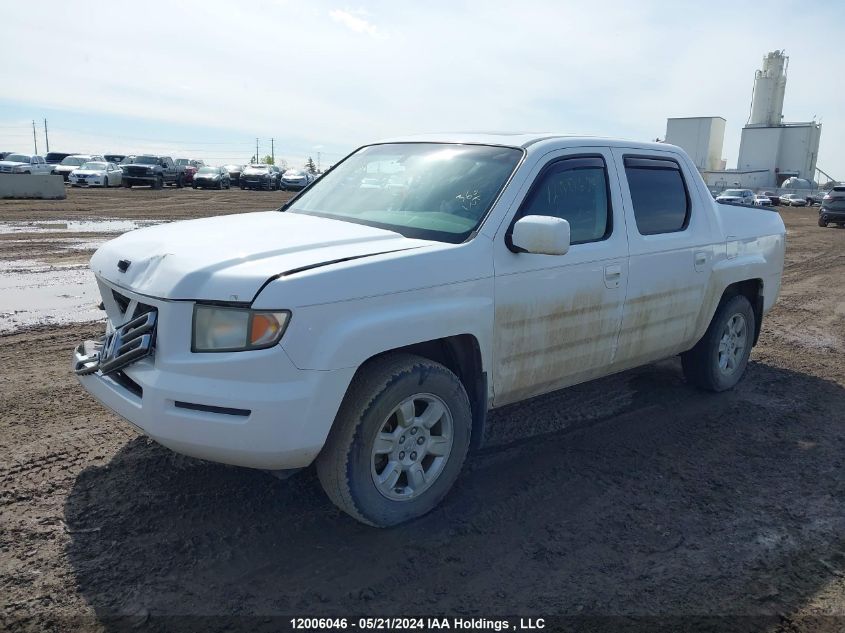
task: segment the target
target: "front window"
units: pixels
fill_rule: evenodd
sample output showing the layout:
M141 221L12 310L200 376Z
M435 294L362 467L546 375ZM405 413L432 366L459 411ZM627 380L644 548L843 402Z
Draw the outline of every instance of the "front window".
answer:
M556 161L547 166L530 191L520 211L520 216L539 215L565 219L570 223L571 245L601 240L609 236L611 229L611 211L609 201L609 191L604 160L599 157L574 157Z
M516 148L476 145L421 143L398 143L369 146L361 149L330 171L292 202L289 211L379 227L410 237L456 243L464 241L480 224L522 157L522 151ZM401 186L372 186L373 180L379 183L393 181Z
M15 154L11 154L6 156L4 160L12 162L29 163L31 157L28 155Z
M215 174L219 173L219 169L212 167L204 167L199 169L198 174Z
M108 165L104 162L85 162L81 167L81 169L86 170L105 170Z
M83 158L71 156L64 158L61 162L62 165L71 166L80 166L87 161Z
M190 159L176 159L175 164L178 166L187 166L191 164L189 160Z
M728 189L730 190L725 190L722 195L724 196L737 197L743 197L744 193L742 190L738 190Z
M137 164L150 165L158 165L161 163L161 159L153 156L137 156L134 162Z

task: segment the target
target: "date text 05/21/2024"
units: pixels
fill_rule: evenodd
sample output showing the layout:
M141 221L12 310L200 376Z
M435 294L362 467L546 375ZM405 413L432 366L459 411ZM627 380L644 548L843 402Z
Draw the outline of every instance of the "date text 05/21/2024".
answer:
M454 630L474 631L483 630L497 631L518 630L541 630L545 628L545 618L520 618L516 621L500 620L481 618L438 617L414 618L391 617L387 618L360 618L356 620L345 618L316 618L300 617L289 620L293 630L345 630L349 629L370 630L397 630L401 631Z

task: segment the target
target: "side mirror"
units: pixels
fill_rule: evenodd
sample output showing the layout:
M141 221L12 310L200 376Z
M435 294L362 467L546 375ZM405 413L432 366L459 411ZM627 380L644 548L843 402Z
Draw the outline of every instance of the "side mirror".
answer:
M529 215L521 218L514 224L509 247L514 251L537 254L556 255L564 255L568 252L570 245L570 226L568 221L564 219L548 216Z

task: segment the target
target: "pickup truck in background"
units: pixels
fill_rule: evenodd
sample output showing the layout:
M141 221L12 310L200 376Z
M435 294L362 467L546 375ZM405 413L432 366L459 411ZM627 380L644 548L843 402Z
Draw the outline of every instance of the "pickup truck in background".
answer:
M13 174L34 174L45 175L51 173L54 166L47 163L43 157L39 155L34 155L14 153L8 153L0 162L0 173Z
M71 363L85 389L143 433L177 452L225 463L283 472L315 464L323 488L338 507L367 525L390 526L420 516L436 506L455 482L470 447L480 443L488 410L680 354L687 382L715 393L732 388L741 379L764 316L778 299L784 258L785 228L779 215L762 209L715 202L687 154L673 145L551 135L473 135L409 137L361 147L278 211L208 218L139 229L104 244L91 259L108 318L105 338L80 343ZM372 174L389 174L390 186L370 182Z
M165 185L174 185L180 188L184 186L184 167L177 166L171 158L166 156L144 155L134 156L131 163L121 165L123 173L123 186L127 188L139 185L147 185L155 189L160 189Z

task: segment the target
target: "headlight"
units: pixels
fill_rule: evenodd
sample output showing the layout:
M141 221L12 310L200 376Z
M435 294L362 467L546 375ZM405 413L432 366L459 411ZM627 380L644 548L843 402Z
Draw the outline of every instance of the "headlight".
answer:
M192 352L215 352L257 350L274 346L279 342L290 320L290 311L265 311L237 308L220 307L197 304L194 310L193 325Z
M21 173L25 171L26 167L27 166L15 166L12 171L16 173Z

